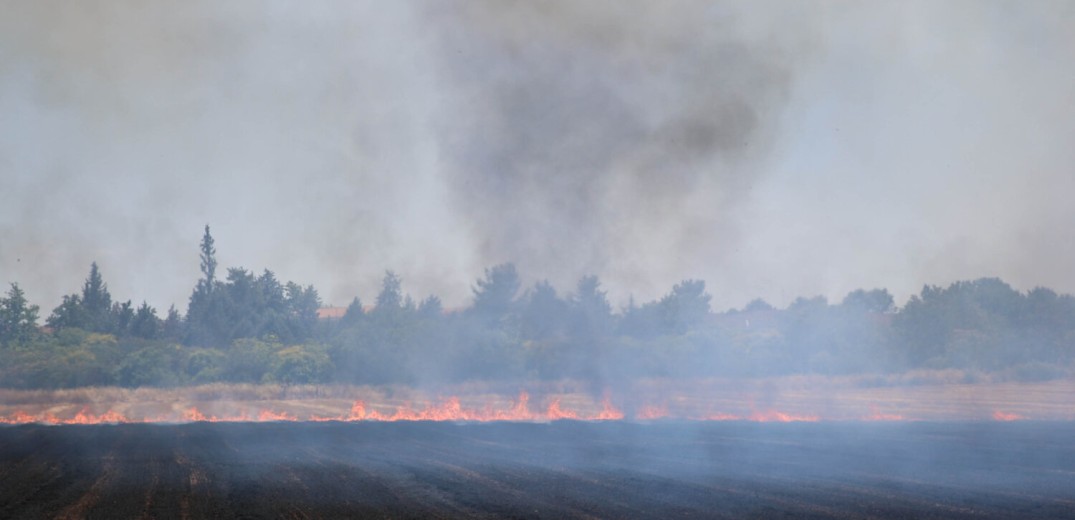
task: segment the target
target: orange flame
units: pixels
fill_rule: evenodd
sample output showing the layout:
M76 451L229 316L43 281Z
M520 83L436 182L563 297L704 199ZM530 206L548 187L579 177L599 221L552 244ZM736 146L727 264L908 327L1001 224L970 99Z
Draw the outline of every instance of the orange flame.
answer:
M667 418L669 414L666 406L644 406L635 413L635 418L641 420L653 420Z
M298 418L285 412L275 412L271 410L262 410L258 415L258 422L279 421L297 421Z
M157 423L201 422L334 421L348 422L363 421L437 421L482 422L496 421L543 422L561 420L612 421L625 420L625 415L607 396L599 402L576 396L551 396L540 405L531 406L530 394L522 390L515 399L492 398L476 405L458 396L451 396L417 405L408 402L393 406L381 404L371 405L362 400L355 400L339 414L301 412L301 408L290 405L283 409L267 406L258 409L234 403L212 403L211 413L194 406L184 409L177 408L159 415L136 413L137 407L91 411L91 407L84 407L73 413L73 407L52 405L49 409L35 413L22 409L0 416L0 424L22 424L33 423L53 425L78 424L111 424L135 422ZM820 416L797 408L755 409L751 402L748 408L702 413L683 409L669 410L667 404L641 406L632 415L632 420L682 419L700 421L813 422L823 420ZM916 420L872 405L867 413L838 413L825 419L873 421L895 421ZM1026 415L997 409L989 417L997 421L1027 420Z
M863 417L862 419L866 421L901 421L905 420L905 416L898 414L881 413L876 405L871 405L871 414Z
M720 413L712 413L708 415L698 418L703 421L736 421L743 420L743 418L739 416L732 414Z
M746 420L757 422L817 422L821 419L815 415L796 415L772 410L761 412L753 412Z
M1003 412L998 410L993 412L992 417L994 420L1007 422L1021 420L1025 419L1025 417L1021 415L1014 413Z
M578 419L578 415L573 412L565 411L560 408L560 399L555 399L549 404L546 415L550 420L569 419Z

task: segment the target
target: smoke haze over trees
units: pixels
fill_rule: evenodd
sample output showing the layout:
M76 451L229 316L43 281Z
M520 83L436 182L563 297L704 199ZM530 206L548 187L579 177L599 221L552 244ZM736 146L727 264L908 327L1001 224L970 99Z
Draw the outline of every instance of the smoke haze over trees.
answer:
M544 280L525 287L513 263L491 266L473 283L470 305L446 310L435 295L417 301L406 292L400 275L387 270L373 306L365 308L357 296L342 315L319 319L320 299L314 286L280 281L267 268L258 276L243 268L228 268L226 279L217 280L215 242L207 225L200 245L202 277L195 282L184 317L173 307L161 318L152 306L113 301L104 273L93 262L80 292L64 296L39 328L39 306L29 303L16 283L0 301L0 387L46 388L100 385L165 386L219 382L264 383L331 383L432 386L474 381L509 382L576 380L606 389L640 378L685 377L740 377L797 374L882 374L918 369L957 369L1030 381L1070 376L1075 360L1075 298L1043 287L1021 293L995 277L957 282L945 287L927 286L900 308L886 289L854 290L836 304L823 297L800 297L781 310L759 299L740 309L715 312L704 280L683 280L658 299L614 309L598 276L584 276L566 293Z
M684 278L706 280L716 308L739 307L759 296L783 309L799 295L824 295L834 302L856 288L885 286L901 305L924 284L997 276L1024 292L1039 286L1075 293L1075 175L1073 77L1062 64L1075 62L1075 12L1068 2L931 2L843 3L670 1L380 2L262 4L200 0L149 5L128 1L63 3L43 0L8 2L0 28L0 285L16 282L31 302L56 302L81 284L92 261L108 274L111 294L135 295L162 314L174 302L183 313L199 266L189 261L189 232L211 221L222 244L220 265L272 266L275 277L313 284L325 302L345 306L355 294L376 295L384 269L392 268L416 294L437 294L449 309L469 305L471 280L486 267L514 261L524 289L545 278L564 294L583 276L600 272L613 307L659 299Z

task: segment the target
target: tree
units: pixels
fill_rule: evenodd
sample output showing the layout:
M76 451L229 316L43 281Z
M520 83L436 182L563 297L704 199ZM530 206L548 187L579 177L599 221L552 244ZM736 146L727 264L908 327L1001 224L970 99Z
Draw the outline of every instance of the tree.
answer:
M534 340L542 340L564 335L568 318L568 307L566 302L559 298L555 290L547 280L543 280L536 283L534 288L527 292L521 311L520 324L522 338Z
M774 307L763 299L757 298L748 303L744 308L744 312L769 312L774 310Z
M443 312L443 306L440 298L434 295L430 295L419 303L417 307L417 312L422 318L431 319L435 319L440 318Z
M206 224L200 246L200 269L203 276L197 282L189 300L186 316L185 339L187 344L219 346L220 340L218 327L220 319L220 302L216 295L216 287L215 274L217 263L215 256L216 252L208 224Z
M868 291L862 289L858 289L849 293L840 304L847 308L852 308L862 310L867 312L882 313L891 312L894 308L894 300L891 294L885 289L875 289Z
M356 296L348 306L341 321L341 327L346 328L354 326L361 322L364 316L363 306L361 300Z
M584 276L577 283L575 292L568 300L571 316L571 334L577 338L587 341L591 341L596 338L605 336L611 332L613 324L613 318L610 304L607 298L607 292L600 290L600 282L597 276Z
M217 262L215 258L216 251L214 245L214 240L210 233L210 228L208 224L205 224L204 233L200 247L200 258L201 262L200 267L207 290L211 293L215 280L215 271L217 266Z
M161 324L160 335L163 338L173 340L178 340L182 333L182 320L173 303L169 308L165 318Z
M116 325L111 296L98 268L97 263L93 262L88 276L84 283L81 295L74 294L64 296L61 305L57 307L46 321L49 326L59 329L68 328L80 328L91 332L110 333L115 331Z
M998 366L1005 363L1000 356L1008 345L1023 345L1023 341L1015 337L1019 325L1025 322L1024 316L1026 305L1025 297L997 278L985 278L976 280L955 282L946 288L926 285L919 296L913 296L894 318L893 325L894 331L901 342L905 358L911 366L974 366L978 368L988 365Z
M131 334L134 336L150 340L155 339L160 335L161 327L161 322L156 314L156 310L143 301L142 305L138 308L131 321L129 329Z
M640 306L636 302L633 295L631 295L626 306L622 308L618 331L621 334L637 338L651 338L660 334L658 315L658 302L647 302Z
M76 294L63 295L62 303L53 310L51 315L46 320L46 325L54 329L80 328L84 326L86 320L83 315L83 309L80 296Z
M123 303L113 303L110 315L111 330L118 335L127 334L130 330L130 326L134 319L135 315L135 311L130 300Z
M7 346L29 342L37 332L38 306L29 304L22 289L16 283L12 283L6 297L0 299L0 345Z
M83 286L81 302L84 312L84 316L87 321L82 328L95 332L111 332L114 327L112 316L112 305L111 296L95 262L93 262L88 276Z
M321 304L317 291L311 286L304 287L292 282L283 285L271 270L265 269L259 277L243 268L228 268L226 278L223 282L215 280L216 264L214 242L207 225L200 248L202 278L198 280L191 296L186 317L185 344L216 347L231 345L238 339L245 338L263 339L267 341L301 342L313 335L317 320L317 310Z
M404 298L401 287L401 278L395 273L390 270L386 272L382 282L382 288L376 299L376 306L373 312L382 313L399 310L403 307Z
M665 333L682 334L702 323L708 314L710 309L709 304L711 296L705 292L705 282L700 280L686 280L674 286L672 292L661 299L658 304L660 320Z
M514 265L509 262L485 269L484 278L477 281L477 285L473 288L474 302L469 312L490 324L499 322L514 310L515 297L520 287L520 281Z
M285 287L286 298L284 304L286 311L286 316L291 335L290 340L294 342L304 341L312 336L318 319L317 311L322 304L318 293L312 285L302 286L293 282L288 282Z
M217 322L213 329L219 343L227 345L237 338L258 338L262 336L261 318L257 304L257 294L256 279L252 273L243 268L228 268L226 282L215 289L212 299L218 300L222 311L216 314L226 318L225 322Z

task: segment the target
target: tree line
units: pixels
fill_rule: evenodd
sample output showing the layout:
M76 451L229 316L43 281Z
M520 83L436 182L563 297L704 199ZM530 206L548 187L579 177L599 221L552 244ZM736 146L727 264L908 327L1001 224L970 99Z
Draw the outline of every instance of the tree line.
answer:
M836 304L821 297L799 298L780 310L759 299L742 308L713 313L703 280L683 280L660 299L613 309L598 277L585 275L565 294L545 280L524 288L513 264L490 266L475 283L469 307L448 312L435 295L417 301L404 292L401 277L388 270L371 307L356 297L339 319L318 320L321 299L313 286L279 281L269 269L259 274L233 267L218 279L215 244L207 225L200 246L200 274L183 315L173 306L161 316L151 305L114 301L95 262L80 291L65 296L40 325L41 312L14 282L0 301L0 387L43 388L103 385L164 386L221 382L392 384L440 384L474 380L512 381L577 379L608 387L640 377L758 376L803 373L850 374L950 368L1009 373L1018 378L1043 379L1069 374L1075 357L1075 298L1042 287L1021 293L995 277L956 282L947 287L927 286L900 308L886 289L854 290Z

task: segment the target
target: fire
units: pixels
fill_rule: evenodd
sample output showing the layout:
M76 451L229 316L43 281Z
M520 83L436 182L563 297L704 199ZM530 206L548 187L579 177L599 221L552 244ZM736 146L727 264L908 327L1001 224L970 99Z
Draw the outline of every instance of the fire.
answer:
M390 404L378 399L372 403L362 399L337 399L317 401L292 400L266 401L249 400L245 401L198 401L201 407L190 405L183 407L164 401L123 402L114 408L49 403L40 410L15 409L0 417L0 424L25 424L32 423L52 425L81 424L220 422L321 421L357 422L430 421L474 422L506 421L519 422L545 422L561 420L597 421L617 421L624 420L649 421L669 419L697 421L806 422L826 420L888 421L935 420L916 414L913 419L890 410L897 405L884 402L870 405L867 413L861 409L830 410L824 418L810 411L810 407L788 403L777 403L778 407L755 408L752 401L722 401L732 409L702 411L700 404L678 402L670 409L667 403L639 405L628 417L607 394L601 401L582 394L552 394L535 404L526 391L522 391L513 399L493 395L483 398L453 395L431 400L418 397L414 400ZM978 420L989 418L996 421L1026 420L1028 415L997 409L988 417L977 416ZM901 413L907 405L899 404Z
M438 404L434 404L422 409L415 409L409 403L399 407L392 413L383 413L369 407L361 400L355 401L348 416L335 419L345 421L466 421L471 422L514 421L537 422L567 419L576 420L619 420L623 418L623 413L614 407L608 400L604 401L602 410L593 414L586 414L578 411L562 408L560 398L551 399L544 413L534 413L528 408L529 396L526 392L521 392L518 397L508 409L496 409L489 405L479 409L463 407L459 397L450 397Z
M595 416L592 420L621 420L625 417L623 413L612 405L609 399L606 397L603 401L603 410Z
M994 420L1007 422L1020 420L1024 420L1026 418L1024 416L1014 413L1010 413L997 410L993 412L992 417Z
M739 421L744 419L737 415L724 413L711 413L711 414L698 418L703 421Z
M208 421L209 419L196 408L193 407L188 410L184 412L183 416L187 421L192 422L197 422Z
M46 424L100 424L133 422L164 423L187 422L259 422L282 421L339 421L343 422L366 421L457 421L474 422L509 421L542 422L567 419L574 420L622 420L625 415L606 398L598 411L589 412L564 407L560 398L552 398L543 412L532 411L529 406L530 398L526 392L521 392L518 397L506 407L489 404L479 408L470 408L463 405L460 397L452 396L423 407L416 407L409 403L405 403L390 411L379 410L358 399L353 402L348 413L333 416L313 415L302 417L294 413L265 408L253 413L243 412L220 415L206 413L193 406L177 412L133 420L118 412L111 410L101 414L92 414L86 407L70 418L62 419L50 413L32 414L19 410L6 417L0 415L0 423L11 424L41 423Z
M801 415L791 414L773 410L761 412L753 412L746 420L757 422L817 422L821 419L816 415Z
M83 408L72 417L67 419L62 419L51 413L45 413L38 415L32 415L20 410L7 417L0 417L0 424L22 424L37 423L54 425L97 424L111 424L132 422L125 416L117 412L110 410L102 414L96 415L88 412L88 408Z
M560 399L554 399L548 407L546 414L551 420L567 419L578 420L578 415L573 412L565 411L560 408Z
M666 406L644 406L638 410L635 415L636 419L643 420L655 420L670 417Z
M20 410L7 417L0 417L0 424L22 424L38 422L36 417Z
M497 409L490 404L478 409L463 406L459 397L453 396L419 409L408 403L404 403L391 412L383 412L368 405L362 400L354 400L348 413L335 416L312 415L305 417L283 411L263 409L253 414L242 412L226 415L209 415L193 406L178 412L133 420L118 412L111 410L95 415L84 408L70 418L62 419L50 413L35 415L19 410L6 417L0 416L0 424L21 424L36 423L56 425L67 424L110 424L136 422L156 423L207 422L335 421L346 422L369 421L387 422L400 421L439 421L472 422L510 421L521 422L544 422L560 420L617 421L625 419L625 414L606 397L602 402L599 410L588 412L563 407L561 398L552 398L543 412L533 412L529 406L529 395L522 391L509 407ZM692 419L704 421L739 421L772 422L819 421L817 415L800 415L771 410L742 416L732 414L716 413ZM638 420L654 420L674 417L665 407L643 406L633 417ZM1022 417L1014 414L1003 414L999 412L993 416L999 420L1013 420Z
M870 415L864 416L862 419L866 421L901 421L906 420L904 416L899 414L892 414L880 412L877 406L874 405L870 407L871 411Z

